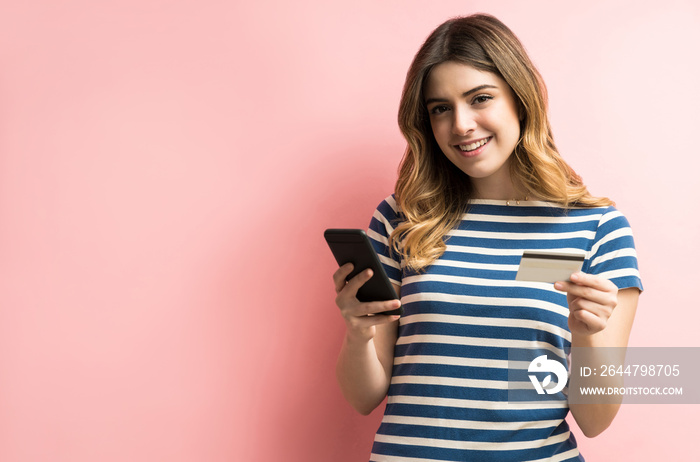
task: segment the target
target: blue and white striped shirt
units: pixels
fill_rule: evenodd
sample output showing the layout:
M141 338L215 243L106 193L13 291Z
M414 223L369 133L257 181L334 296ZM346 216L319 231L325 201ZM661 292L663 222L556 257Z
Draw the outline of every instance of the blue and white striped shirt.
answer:
M465 461L582 461L575 440L565 420L569 410L566 398L541 402L508 402L508 348L541 348L564 357L571 344L566 295L555 290L552 284L516 281L515 276L523 250L552 250L585 253L583 271L609 279L621 289L631 287L642 288L632 234L627 219L613 207L563 209L555 204L531 201L509 206L503 201L474 200L458 226L446 236L446 251L438 260L418 274L407 269L397 254L388 247L388 237L400 220L394 196L390 196L379 205L371 221L368 233L390 279L401 287L401 299L405 312L400 321L398 340L395 347L393 373L384 418L375 438L371 458L372 462Z

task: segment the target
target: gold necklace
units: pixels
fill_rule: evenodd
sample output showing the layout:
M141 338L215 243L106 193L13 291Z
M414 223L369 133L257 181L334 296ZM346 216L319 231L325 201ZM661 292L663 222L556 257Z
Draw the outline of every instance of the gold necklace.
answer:
M512 199L510 200L506 200L506 206L510 206L511 204L511 202L515 202L516 205L520 205L520 200L518 199ZM526 195L523 201L528 201L529 199L530 198Z

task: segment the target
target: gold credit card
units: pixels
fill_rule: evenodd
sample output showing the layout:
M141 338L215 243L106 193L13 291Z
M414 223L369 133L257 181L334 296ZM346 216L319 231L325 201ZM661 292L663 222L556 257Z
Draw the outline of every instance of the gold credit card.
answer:
M581 270L585 257L584 253L573 253L549 251L524 251L520 263L516 277L516 281L527 281L551 283L559 281L568 281L572 274Z

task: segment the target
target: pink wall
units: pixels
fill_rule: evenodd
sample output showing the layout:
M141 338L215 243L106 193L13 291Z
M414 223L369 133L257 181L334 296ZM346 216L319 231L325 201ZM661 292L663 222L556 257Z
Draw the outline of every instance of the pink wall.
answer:
M638 346L697 346L699 257L697 112L700 105L700 9L694 1L641 2L475 1L354 1L250 2L129 0L118 2L6 0L0 4L0 460L5 462L170 461L365 461L380 414L363 419L348 408L334 383L333 366L344 327L334 307L330 276L335 266L320 234L330 226L365 227L376 204L390 193L404 145L394 121L402 82L411 57L430 30L449 16L484 11L498 15L519 34L549 84L553 125L561 151L596 193L614 197L635 228L645 286L631 342ZM589 460L687 460L695 451L698 406L627 405L605 435L581 443Z

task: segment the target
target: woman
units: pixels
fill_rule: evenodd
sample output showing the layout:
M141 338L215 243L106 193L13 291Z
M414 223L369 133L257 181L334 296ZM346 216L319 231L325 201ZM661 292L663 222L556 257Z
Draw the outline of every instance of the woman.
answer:
M388 396L384 419L375 437L371 461L424 460L476 461L583 460L565 419L569 410L586 437L596 436L610 425L620 404L574 404L561 392L555 401L508 403L508 349L535 347L565 359L572 347L626 347L641 287L630 225L607 198L594 198L556 150L546 112L546 90L541 78L515 35L501 22L487 14L451 19L437 28L420 48L408 72L399 109L399 125L408 143L394 194L381 203L371 220L369 234L401 301L359 303L356 290L372 276L367 270L346 283L352 265L342 266L334 275L338 306L348 327L337 365L337 377L346 399L360 412L367 415ZM582 271L554 284L515 281L515 273L524 250L578 251L586 255ZM403 304L404 317L380 315ZM568 390L573 390L580 379L572 367Z

